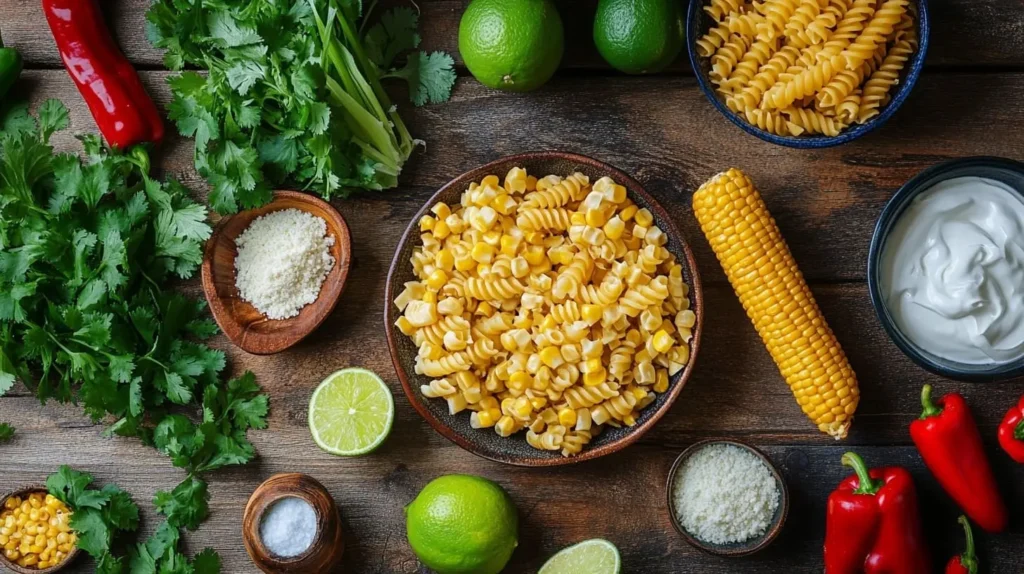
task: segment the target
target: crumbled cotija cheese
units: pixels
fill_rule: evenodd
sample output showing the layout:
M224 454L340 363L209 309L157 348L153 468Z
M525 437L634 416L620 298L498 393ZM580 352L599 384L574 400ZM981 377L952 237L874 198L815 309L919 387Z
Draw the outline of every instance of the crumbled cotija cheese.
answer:
M235 261L237 287L242 297L270 319L286 319L297 315L301 309L317 299L322 284L336 262L329 252L335 241L334 237L327 234L326 222L321 218L296 209L287 209L270 213L255 219L235 241L239 251Z
M746 541L764 533L770 525L779 505L780 493L775 478L765 464L752 453L733 445L713 444L701 449L688 458L677 472L673 486L675 509L678 520L685 530L700 540L715 544L726 544Z

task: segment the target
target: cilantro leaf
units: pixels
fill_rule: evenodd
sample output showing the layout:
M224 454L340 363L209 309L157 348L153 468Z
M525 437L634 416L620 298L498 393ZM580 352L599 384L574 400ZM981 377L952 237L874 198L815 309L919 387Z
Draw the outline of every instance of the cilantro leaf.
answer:
M404 6L398 6L384 13L381 17L380 22L371 27L367 32L364 42L368 57L382 70L389 69L398 55L418 47L421 39L418 33L419 15L411 8Z
M16 429L9 424L4 422L0 422L0 443L8 442L13 439Z
M170 492L157 491L154 503L158 511L167 517L167 522L173 526L195 530L209 513L208 504L209 495L206 482L194 476L190 476L183 481Z
M212 548L206 548L194 557L192 565L195 574L219 574L221 571L221 561L219 556Z
M69 124L69 113L67 109L61 101L56 99L47 99L40 107L38 112L40 128L42 135L44 141L49 139L50 135L56 131L64 130Z
M77 547L94 557L101 557L109 551L113 536L110 526L104 521L102 513L98 510L93 508L83 508L75 507L71 518L70 525L78 535Z
M422 106L428 103L441 103L449 99L457 78L452 57L445 53L437 51L431 53L423 52L415 52L410 54L404 67L388 74L383 77L401 78L408 81L411 101L417 106Z

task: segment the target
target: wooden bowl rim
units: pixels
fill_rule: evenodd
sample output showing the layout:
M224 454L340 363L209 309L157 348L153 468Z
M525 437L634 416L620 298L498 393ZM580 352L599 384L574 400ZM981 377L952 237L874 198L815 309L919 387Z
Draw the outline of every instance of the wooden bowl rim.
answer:
M72 563L76 559L80 552L80 548L75 544L62 563L45 569L27 568L22 567L12 562L0 552L0 565L10 569L18 574L51 574L62 570ZM0 508L3 508L4 503L12 496L21 496L35 492L49 493L45 485L29 485L11 491L0 497Z
M432 195L412 219L399 241L389 270L385 290L384 324L391 358L402 387L410 403L435 431L467 451L486 459L514 466L531 467L549 467L576 464L617 452L634 443L668 412L692 374L700 346L703 324L704 305L702 286L696 261L688 243L664 208L633 178L620 169L599 160L576 153L553 151L537 151L506 156L465 172L448 182ZM666 223L665 234L678 244L691 278L690 292L695 303L693 309L696 316L690 347L690 360L681 372L676 375L678 379L665 394L667 399L647 420L633 427L622 437L602 445L584 449L579 454L569 457L530 457L490 454L455 430L445 421L434 416L418 398L419 388L414 388L400 360L394 323L394 307L390 297L398 267L409 263L401 259L403 248L418 231L418 221L444 195L453 187L466 185L476 174L486 172L504 164L539 160L560 160L610 173L617 182L627 187L628 193L641 197L660 220Z
M250 496L243 512L242 530L247 551L251 548L261 553L265 560L264 565L271 568L292 567L314 558L321 552L336 552L337 548L325 537L327 531L332 525L340 531L341 526L336 503L324 485L311 476L303 473L293 472L275 474L260 484ZM274 554L266 548L259 533L263 516L272 505L281 500L290 497L298 498L307 502L313 509L317 519L318 531L307 549L296 556L285 558ZM301 492L282 492L267 494L261 491L275 482L284 480L296 476L298 482L305 483L324 496L331 505L330 515L323 515L315 502ZM255 513L251 523L254 530L245 528L245 516L251 512ZM250 553L250 558L256 563L256 558Z
M281 352L299 343L319 328L333 312L344 290L352 260L351 235L346 222L339 212L326 201L306 193L288 190L279 190L274 192L272 201L265 206L224 217L216 225L205 246L201 270L202 288L213 318L228 339L237 347L251 354L269 355ZM317 305L323 298L328 298L330 303L317 307L315 314L305 321L306 330L292 339L281 339L270 334L247 331L228 310L213 281L213 251L227 224L234 217L249 216L256 211L264 211L263 215L277 210L271 207L281 199L291 199L300 204L315 205L327 213L330 217L327 223L329 233L333 233L341 255L325 279L318 297L311 305ZM297 322L301 315L282 320L264 319L281 323ZM305 207L290 206L307 212Z
M723 557L743 557L756 553L770 545L780 534L787 519L790 507L788 486L784 477L772 460L754 445L743 440L730 438L712 438L695 442L683 451L675 460L670 469L666 484L667 503L670 520L676 531L692 546L708 554ZM734 549L711 545L693 536L680 524L675 512L674 487L677 474L682 464L698 451L715 444L727 444L739 447L753 454L764 463L774 477L779 488L780 497L778 517L756 544L748 545L740 543Z

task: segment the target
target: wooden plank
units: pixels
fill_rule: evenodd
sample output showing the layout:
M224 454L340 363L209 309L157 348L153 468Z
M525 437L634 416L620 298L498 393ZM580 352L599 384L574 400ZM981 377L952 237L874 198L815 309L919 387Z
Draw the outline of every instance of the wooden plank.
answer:
M665 206L696 252L702 276L708 283L726 280L691 214L690 193L712 174L732 166L743 168L758 185L808 279L813 282L862 281L865 277L867 250L878 213L897 188L919 171L943 160L970 155L1024 156L1024 133L1014 127L1024 109L1024 74L933 74L923 77L910 99L885 127L850 144L822 150L793 150L766 143L730 124L704 99L691 78L651 78L609 81L597 78L559 78L544 93L513 95L487 90L471 80L460 80L451 103L402 110L414 136L427 140L426 151L416 151L397 190L366 196L371 209L389 216L379 231L382 236L399 234L430 193L461 172L505 155L540 149L560 149L597 157L632 173ZM56 135L53 143L62 149L78 149L73 133L97 131L93 120L63 70L27 71L14 97L29 97L35 106L48 97L60 97L71 107L71 129ZM193 168L191 142L175 136L172 126L157 163L199 191L206 187ZM170 99L164 72L144 72L143 80L162 108Z
M566 545L588 538L603 537L617 544L622 552L624 571L677 572L710 574L783 572L820 573L825 506L828 494L847 472L838 464L846 445L768 446L764 450L784 472L793 499L787 527L776 544L755 558L731 561L707 556L689 547L672 529L665 497L665 483L670 464L687 444L637 445L615 455L573 467L545 470L513 468L479 459L444 441L423 423L401 415L390 438L378 452L363 458L341 460L318 451L304 426L305 397L311 387L304 381L288 386L290 394L275 401L269 430L251 434L261 457L250 466L211 474L212 516L187 540L191 553L210 545L224 558L224 573L255 573L241 544L240 523L245 501L261 480L279 472L303 471L326 484L341 509L346 535L345 572L385 574L422 572L406 541L402 509L428 481L444 473L471 473L489 477L506 487L520 511L520 545L505 573L534 573L547 557ZM156 490L172 488L183 476L160 455L130 439L100 439L95 428L81 425L75 409L42 408L18 398L8 415L22 430L18 439L2 448L0 491L41 481L62 462L93 473L101 483L114 482L129 490L143 509L143 531L147 534L160 522L150 503ZM962 547L955 509L930 476L913 447L862 446L856 449L871 465L892 464L911 468L920 490L928 539L938 563ZM1024 557L1018 550L1024 542L1024 530L1018 520L1009 532L994 537L979 533L981 557L993 566L992 572L1018 572L1024 569ZM1024 505L1024 469L993 449L993 459L1011 509ZM90 562L84 559L68 572L92 572ZM411 409L400 404L399 412L409 416Z
M1024 64L1024 14L1016 0L951 0L931 3L933 27L928 64L934 66L1019 66ZM39 2L32 0L1 0L0 9L5 16L2 28L5 42L23 52L29 67L52 67L60 65L59 56L46 26ZM126 55L137 65L150 68L163 68L161 52L150 45L145 35L145 13L150 0L118 0L106 3L112 6L107 12L111 27ZM597 0L559 0L566 31L566 53L562 64L564 69L610 70L593 47L592 26ZM423 49L444 50L450 53L462 64L458 51L457 34L460 17L468 0L427 0L419 2L422 12ZM685 51L670 69L670 73L689 73L689 68Z

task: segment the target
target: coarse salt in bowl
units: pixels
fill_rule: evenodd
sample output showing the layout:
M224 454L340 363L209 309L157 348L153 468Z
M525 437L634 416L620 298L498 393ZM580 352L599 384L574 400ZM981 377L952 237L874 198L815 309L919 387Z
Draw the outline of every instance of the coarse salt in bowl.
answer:
M712 554L731 557L750 555L769 545L780 532L788 514L788 491L782 476L767 457L757 449L741 441L729 440L705 440L692 445L677 458L670 472L667 487L667 501L673 526L692 546Z

